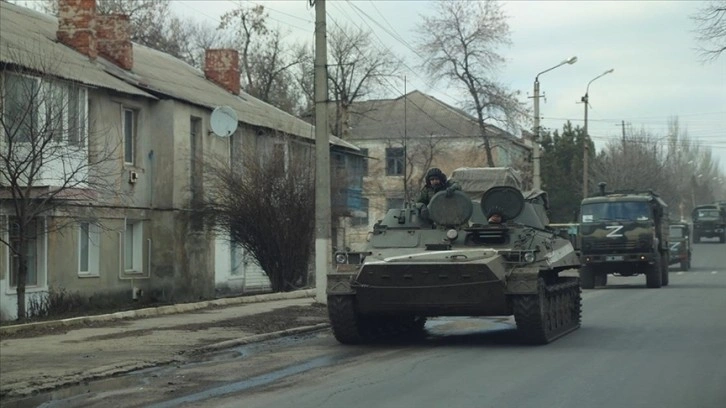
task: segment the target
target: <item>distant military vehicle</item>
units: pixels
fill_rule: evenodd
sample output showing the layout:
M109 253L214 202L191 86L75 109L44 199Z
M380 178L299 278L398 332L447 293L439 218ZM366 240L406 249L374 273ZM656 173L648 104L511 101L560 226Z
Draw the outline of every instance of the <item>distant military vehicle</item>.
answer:
M669 256L668 231L668 208L665 202L656 194L651 191L638 192L634 191L606 192L604 183L600 183L600 195L583 199L580 212L581 264L580 274L582 287L587 289L607 285L607 274L617 274L623 276L634 276L645 273L647 288L658 288L669 284L668 268Z
M670 258L669 263L670 265L679 264L682 271L687 271L690 269L692 256L690 241L690 228L689 224L682 222L671 223L669 227L669 232Z
M694 208L692 212L693 230L693 242L700 242L702 238L719 238L719 242L726 243L726 207L723 207L717 203L714 204L701 205Z
M327 289L329 314L333 332L338 341L347 344L368 342L378 337L404 332L422 333L427 317L444 316L497 316L514 315L517 328L525 341L532 343L547 343L578 328L581 320L581 297L578 277L559 276L563 271L579 267L579 261L570 242L547 228L546 193L539 191L523 195L511 170L504 168L467 168L457 170L451 175L463 188L448 198L444 191L434 195L428 206L428 219L422 218L420 208L391 209L375 226L369 241L368 254L354 271L348 265L329 275ZM501 215L503 224L490 224L487 218L495 212Z

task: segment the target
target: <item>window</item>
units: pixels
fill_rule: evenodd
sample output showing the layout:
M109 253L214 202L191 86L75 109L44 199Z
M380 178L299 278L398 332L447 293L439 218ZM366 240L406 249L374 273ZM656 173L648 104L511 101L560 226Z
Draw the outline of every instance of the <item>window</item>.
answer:
M331 153L331 157L333 164L338 172L344 172L346 169L346 157L343 153L333 152L335 153Z
M25 258L27 263L26 286L37 286L42 285L45 268L45 249L44 230L44 222L40 219L34 219L25 226L24 230L27 246L25 252ZM10 244L13 248L19 248L21 243L19 238L20 226L14 216L8 219L9 224L8 233ZM9 264L10 270L10 287L17 287L19 276L20 262L20 258L9 251L10 260Z
M29 142L38 129L38 116L41 97L39 90L40 88L40 79L21 75L6 73L4 78L5 82L3 100L3 115L7 120L7 125L4 126L8 140L16 142Z
M396 176L404 174L404 149L399 147L395 148L386 148L386 175L391 176Z
M134 163L135 151L136 127L137 123L136 113L134 110L125 108L123 111L123 118L122 120L123 124L124 146L124 159L125 163L132 164Z
M6 137L16 142L31 142L32 138L42 135L58 142L66 141L70 144L81 145L85 144L85 137L87 130L87 90L74 84L60 81L43 79L16 74L6 73L5 77L4 106L4 116L9 118Z
M230 254L231 268L230 275L236 277L243 276L244 270L244 251L241 246L235 243L230 242Z
M140 221L133 221L127 220L124 236L124 252L123 254L124 270L130 273L142 273L142 255L143 223Z
M92 223L82 221L79 225L79 275L86 276L98 276L99 270L100 236L99 227Z
M351 220L351 226L367 226L369 222L369 217L368 213L369 209L369 200L366 198L360 198L361 205L359 210L352 211L353 216Z
M71 145L84 146L86 142L87 124L87 90L74 85L70 85L68 92L68 141Z
M582 222L587 223L609 221L646 221L652 218L648 202L642 201L636 201L632 202L628 201L626 202L613 202L593 203L582 205Z
M363 156L361 165L362 167L362 175L367 177L368 173L368 155L369 149L365 148L361 148L360 151L361 155Z

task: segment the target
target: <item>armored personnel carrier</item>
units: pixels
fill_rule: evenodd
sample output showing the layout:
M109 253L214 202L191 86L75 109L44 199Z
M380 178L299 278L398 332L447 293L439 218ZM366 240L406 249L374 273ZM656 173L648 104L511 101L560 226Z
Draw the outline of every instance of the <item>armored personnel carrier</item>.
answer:
M451 177L463 187L448 198L443 191L434 195L428 206L428 219L423 219L419 208L391 209L375 226L370 238L366 257L355 269L340 269L328 277L328 309L334 335L343 344L365 343L378 337L405 332L411 333L422 332L427 318L439 316L514 316L518 331L526 342L538 344L547 343L578 328L581 320L581 294L577 270L579 261L571 243L548 228L546 192L538 191L524 195L518 187L518 181L507 168L466 168L456 170ZM487 221L494 212L501 216L502 223L492 225ZM559 276L562 271L576 269L572 277Z

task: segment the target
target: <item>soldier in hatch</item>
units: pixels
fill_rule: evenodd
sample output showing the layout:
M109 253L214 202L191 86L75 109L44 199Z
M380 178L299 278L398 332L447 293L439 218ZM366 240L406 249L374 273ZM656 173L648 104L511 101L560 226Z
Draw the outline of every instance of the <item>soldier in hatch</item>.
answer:
M440 191L446 191L446 196L450 198L455 190L462 190L458 183L448 180L447 179L445 174L438 168L430 168L426 174L425 179L425 184L420 193L417 203L427 205L433 196Z

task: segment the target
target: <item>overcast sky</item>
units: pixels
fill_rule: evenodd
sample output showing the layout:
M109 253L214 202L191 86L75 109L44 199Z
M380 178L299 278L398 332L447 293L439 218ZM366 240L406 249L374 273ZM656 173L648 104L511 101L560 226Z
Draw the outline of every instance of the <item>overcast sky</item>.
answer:
M584 120L584 106L580 102L589 81L611 68L615 71L598 79L590 85L589 133L599 148L622 135L622 120L626 123L625 131L645 129L656 135L665 135L669 117L677 117L692 139L711 148L726 172L726 53L712 63L699 63L693 23L690 18L704 3L697 1L502 1L510 25L512 45L500 52L508 60L498 76L501 81L526 96L532 96L535 75L572 56L579 57L575 64L562 66L540 76L541 92L547 97L540 104L543 128L560 130L567 119L582 127ZM420 60L402 42L414 43L416 27L422 14L430 15L433 9L431 1L360 1L328 0L328 25L356 24L374 31L374 41L393 50L406 60L407 91L418 89L454 105L461 98L443 83L434 84L417 70ZM251 1L244 3L265 5L272 22L290 31L290 41L313 41L315 13L307 0ZM236 6L234 0L173 0L175 12L218 24L220 15Z

